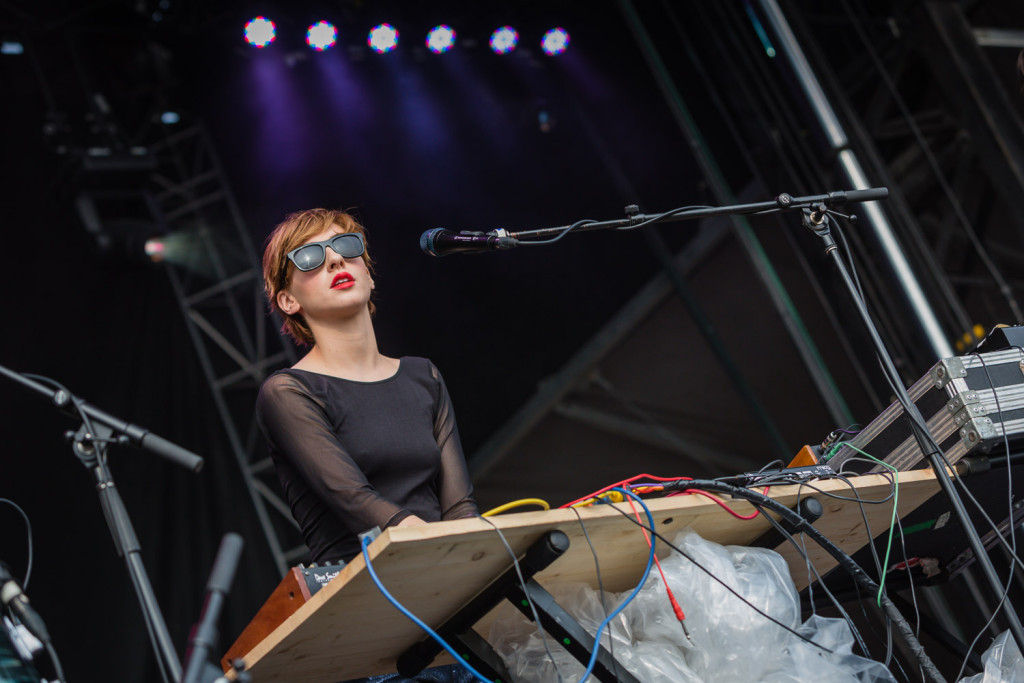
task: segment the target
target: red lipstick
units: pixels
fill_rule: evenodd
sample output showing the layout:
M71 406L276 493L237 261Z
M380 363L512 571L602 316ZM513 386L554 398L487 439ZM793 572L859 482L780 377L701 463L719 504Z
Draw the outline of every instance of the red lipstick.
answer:
M355 285L355 278L350 274L344 271L343 271L336 274L332 280L331 289L346 289Z

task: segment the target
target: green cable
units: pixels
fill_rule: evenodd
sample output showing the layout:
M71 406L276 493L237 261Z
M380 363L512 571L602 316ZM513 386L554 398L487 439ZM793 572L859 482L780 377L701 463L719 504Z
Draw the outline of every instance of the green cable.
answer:
M891 465L874 457L847 441L848 442L839 442L830 449L829 458L838 447L846 446L869 459L888 469L893 473L894 479L894 497L892 518L890 525L889 536L886 551L879 582L878 605L881 606L881 598L883 593L896 522L898 503L898 470ZM873 542L873 539L869 539L869 543Z

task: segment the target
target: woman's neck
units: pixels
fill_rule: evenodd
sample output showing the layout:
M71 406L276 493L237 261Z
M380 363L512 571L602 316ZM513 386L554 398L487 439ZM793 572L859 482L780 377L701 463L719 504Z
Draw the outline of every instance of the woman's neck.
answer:
M294 368L360 381L375 381L389 377L397 371L398 360L380 354L372 324L368 314L339 323L312 327L316 342L311 351L296 364Z

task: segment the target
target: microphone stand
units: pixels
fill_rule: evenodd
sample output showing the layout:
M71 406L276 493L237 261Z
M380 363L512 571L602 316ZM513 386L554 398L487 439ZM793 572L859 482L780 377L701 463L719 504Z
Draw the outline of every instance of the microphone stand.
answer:
M1024 653L1024 628L1008 600L1002 599L1005 589L948 473L949 466L917 407L910 398L858 290L838 253L838 248L830 233L828 210L843 204L884 199L889 195L888 188L872 188L862 190L838 191L820 195L797 197L784 193L767 202L720 207L686 207L654 215L640 214L637 205L626 206L626 219L603 221L582 220L571 225L519 232L501 230L490 233L517 239L519 246L531 244L530 238L556 236L550 240L536 240L533 245L547 244L569 232L605 229L627 230L658 223L730 215L766 214L801 209L804 213L803 224L825 242L825 254L833 260L873 342L884 371L909 421L920 450L928 459L939 483L964 531L976 558L1000 603L1018 648Z
M94 476L101 506L119 556L124 559L139 602L164 683L177 683L181 680L182 668L141 558L141 548L126 509L107 466L106 451L109 444L133 443L198 473L204 462L199 456L151 433L146 429L121 420L89 405L60 385L53 389L31 378L0 365L0 374L26 387L49 397L52 403L61 410L81 419L81 424L77 430L65 432L65 436L71 442L74 455Z
M1002 599L1006 587L1001 583L982 541L968 514L948 472L949 464L930 431L920 411L907 392L861 296L844 263L830 231L830 218L826 207L820 204L803 210L803 224L823 241L825 248L825 253L834 263L865 325L884 371L903 409L922 454L926 456L966 535L976 558L1000 603L1014 639L1020 651L1024 653L1024 631L1019 618L1009 600Z

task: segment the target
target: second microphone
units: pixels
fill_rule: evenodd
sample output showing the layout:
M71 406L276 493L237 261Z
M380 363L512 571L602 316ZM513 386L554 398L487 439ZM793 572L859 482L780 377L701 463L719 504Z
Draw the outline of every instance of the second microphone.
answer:
M442 228L436 228L422 233L420 240L420 248L426 254L437 257L458 253L476 253L513 248L519 243L517 239L492 233L486 234L462 231L458 233Z

